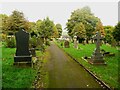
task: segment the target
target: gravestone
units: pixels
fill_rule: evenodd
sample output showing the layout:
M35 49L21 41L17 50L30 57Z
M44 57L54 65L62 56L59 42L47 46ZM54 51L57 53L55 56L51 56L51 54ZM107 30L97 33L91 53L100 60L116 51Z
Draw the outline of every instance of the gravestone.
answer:
M100 52L100 48L102 41L101 43L102 39L100 32L97 32L95 36L93 38L96 45L95 51L94 52L90 60L88 61L92 64L105 64L105 62L104 62L102 53Z
M74 48L78 49L78 45L77 36L74 36Z
M69 45L69 41L66 40L64 43L64 47L67 48L71 47Z
M31 57L29 50L29 42L28 44L29 40L29 33L26 32L22 29L20 29L16 34L15 32L16 46L16 52L14 58L14 64L23 63L28 63L26 64L31 65L32 60Z

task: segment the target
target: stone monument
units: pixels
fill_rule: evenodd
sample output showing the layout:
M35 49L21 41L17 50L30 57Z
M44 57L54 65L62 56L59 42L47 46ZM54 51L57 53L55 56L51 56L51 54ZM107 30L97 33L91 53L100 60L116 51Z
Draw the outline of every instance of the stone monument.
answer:
M32 61L32 58L29 51L29 33L26 32L22 29L20 29L16 34L15 32L16 46L16 52L14 58L14 65L20 63L26 63L30 65L31 65Z
M65 48L69 48L70 46L69 45L69 41L65 40L64 45Z
M78 45L77 36L74 36L74 48L78 49Z
M100 51L100 47L102 42L102 38L100 32L97 32L95 36L93 38L96 45L95 51L94 52L90 60L88 61L92 64L105 64L105 62L104 62L102 53Z

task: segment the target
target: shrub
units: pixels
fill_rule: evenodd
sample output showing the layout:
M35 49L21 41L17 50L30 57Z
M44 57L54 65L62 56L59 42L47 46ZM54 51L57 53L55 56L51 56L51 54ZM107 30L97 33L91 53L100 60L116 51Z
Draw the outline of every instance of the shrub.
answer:
M31 37L30 40L30 47L32 48L36 48L37 44L37 38L35 37Z
M50 42L47 40L45 43L45 45L50 46Z
M7 35L2 33L0 37L1 37L2 41L5 41L7 36L5 36Z
M15 38L13 37L9 37L11 38L7 38L6 41L6 45L4 45L8 48L15 48L16 44L15 43Z

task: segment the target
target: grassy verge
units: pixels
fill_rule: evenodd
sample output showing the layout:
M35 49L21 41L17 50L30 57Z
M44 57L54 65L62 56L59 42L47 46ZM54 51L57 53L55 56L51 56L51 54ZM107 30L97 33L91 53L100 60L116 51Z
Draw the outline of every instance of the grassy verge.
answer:
M28 67L30 68L18 68L14 66L13 65L14 60L15 48L4 48L3 46L2 51L2 87L5 88L30 88L34 79L35 79L36 71L32 68Z
M89 56L89 58L92 54L94 50L95 46L94 44L87 44L85 45L79 44L79 49L77 49L73 48L73 43L70 43L70 48L64 48L61 46L61 42L57 42L57 45L65 50L65 52L69 53L72 57L76 58L81 64L95 74L96 74L97 78L98 77L111 87L114 88L118 88L119 84L118 86L119 82L118 84L118 55L119 57L118 52L116 48L104 45L101 46L101 49L105 49L103 50L108 51L116 54L115 55L115 56L110 57L106 57L104 58L106 63L107 63L107 66L97 66L89 64L89 63L82 59L81 58L85 56Z
M36 79L34 80L34 84L33 88L47 88L49 83L48 71L47 73L46 69L46 65L49 57L49 53L45 50L45 52L41 53L43 52L37 51L36 52L37 57L38 55L38 59L36 63L35 68L37 71ZM47 47L46 46L46 48L47 48Z
M49 59L49 55L48 51L45 51L42 63L43 63L41 70L41 74L43 86L43 88L48 88L49 82L49 76L47 71L46 68L47 63Z
M0 42L0 90L2 87L2 52L1 54L2 51L2 47L1 49L2 45L2 42Z

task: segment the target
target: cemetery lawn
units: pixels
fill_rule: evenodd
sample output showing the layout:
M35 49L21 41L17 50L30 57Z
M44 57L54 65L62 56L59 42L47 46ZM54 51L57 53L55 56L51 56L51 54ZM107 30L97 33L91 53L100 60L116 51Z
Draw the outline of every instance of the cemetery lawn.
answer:
M118 50L116 48L109 46L103 45L102 44L101 49L105 49L103 50L108 51L116 54L114 55L116 56L112 56L106 57L104 58L107 65L106 66L102 65L103 66L99 65L100 66L92 65L90 64L83 59L81 58L85 56L90 57L92 54L95 48L95 45L94 44L90 44L82 45L84 44L79 44L79 49L77 49L73 48L73 43L70 43L70 48L64 48L62 47L60 42L55 43L61 48L63 48L65 52L72 56L73 58L77 59L79 63L81 63L84 67L88 69L93 73L99 78L112 88L118 88L119 84L118 86L119 82L118 84Z
M23 67L19 68L14 66L13 65L14 60L15 48L8 48L2 47L2 87L5 88L31 88L32 84L32 82L33 82L35 78L36 72L33 68L28 67L26 68L21 68Z

